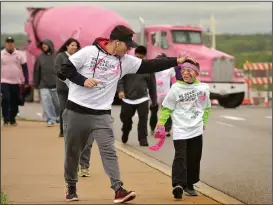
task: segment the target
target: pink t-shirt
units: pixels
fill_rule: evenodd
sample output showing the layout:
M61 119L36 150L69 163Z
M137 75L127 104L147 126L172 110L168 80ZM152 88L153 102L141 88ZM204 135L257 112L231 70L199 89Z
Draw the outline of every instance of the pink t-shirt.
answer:
M1 83L17 84L21 84L22 82L22 67L21 65L26 63L26 61L25 57L21 51L15 50L12 54L8 53L4 48L2 51L1 49Z

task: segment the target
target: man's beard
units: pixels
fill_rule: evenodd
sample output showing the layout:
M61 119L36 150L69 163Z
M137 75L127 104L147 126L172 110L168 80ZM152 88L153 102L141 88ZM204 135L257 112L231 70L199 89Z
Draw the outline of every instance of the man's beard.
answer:
M6 49L8 53L12 54L14 51L14 49Z

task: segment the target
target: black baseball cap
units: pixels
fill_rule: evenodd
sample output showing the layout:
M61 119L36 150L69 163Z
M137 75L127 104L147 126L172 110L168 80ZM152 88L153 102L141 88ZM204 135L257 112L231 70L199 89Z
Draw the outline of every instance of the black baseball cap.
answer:
M6 38L6 43L14 43L14 38L9 36L9 37Z
M111 32L110 36L110 40L118 40L123 42L129 47L134 48L138 47L138 44L137 43L133 41L133 34L126 35L125 33L120 30L121 26L125 31L127 29L131 31L132 30L122 25L118 25L120 26L116 26Z

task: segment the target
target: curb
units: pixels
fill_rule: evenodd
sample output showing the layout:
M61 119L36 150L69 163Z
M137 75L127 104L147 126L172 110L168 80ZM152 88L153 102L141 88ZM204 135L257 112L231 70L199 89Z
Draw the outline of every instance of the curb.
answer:
M167 165L145 154L129 145L125 145L119 141L115 140L115 146L118 150L123 152L128 155L140 161L153 168L170 177L171 177L171 168ZM202 194L220 203L221 204L243 204L243 203L227 195L222 192L215 189L201 182L198 182L195 186L196 190Z

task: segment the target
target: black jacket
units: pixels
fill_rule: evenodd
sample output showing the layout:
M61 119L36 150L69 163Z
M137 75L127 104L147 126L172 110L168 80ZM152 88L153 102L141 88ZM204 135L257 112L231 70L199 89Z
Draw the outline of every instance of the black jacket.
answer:
M65 52L62 52L58 53L55 59L55 63L54 65L56 72L59 72L61 69L61 65L68 60L68 56ZM66 92L66 93L68 92L68 88L66 84L57 77L56 79L57 91L58 92Z
M133 100L139 99L144 97L148 97L148 91L146 90L149 90L149 94L153 105L154 103L154 106L157 102L156 84L155 77L154 73L152 74L128 74L124 76L120 81L119 79L118 88L118 92L124 92L125 96L126 99Z

